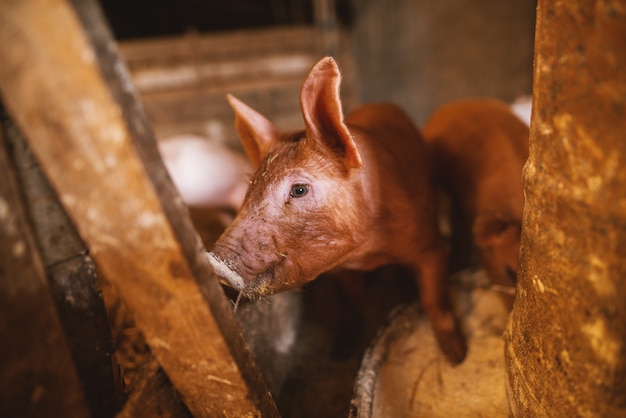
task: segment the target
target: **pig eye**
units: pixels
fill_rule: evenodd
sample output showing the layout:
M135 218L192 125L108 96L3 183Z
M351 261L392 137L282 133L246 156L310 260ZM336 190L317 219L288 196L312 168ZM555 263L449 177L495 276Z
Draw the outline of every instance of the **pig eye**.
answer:
M305 184L295 184L291 186L290 197L293 198L299 198L304 196L308 193L309 189L309 186Z

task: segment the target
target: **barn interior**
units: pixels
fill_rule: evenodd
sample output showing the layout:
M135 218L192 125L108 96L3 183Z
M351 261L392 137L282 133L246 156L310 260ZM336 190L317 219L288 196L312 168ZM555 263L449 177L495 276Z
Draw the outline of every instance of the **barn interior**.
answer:
M440 106L460 98L494 98L508 104L529 101L537 78L538 7L552 17L548 2L535 1L291 0L142 0L38 1L0 11L0 53L12 64L0 72L2 130L0 219L5 225L0 240L5 323L0 330L8 343L2 371L0 416L152 417L267 416L301 417L452 416L459 409L429 410L402 406L395 410L369 399L380 394L367 381L374 374L411 370L404 362L409 351L423 357L406 329L428 333L414 318L419 294L411 277L391 267L365 273L357 304L331 273L298 289L255 300L239 300L237 293L222 285L200 253L210 250L237 213L230 200L215 204L182 192L187 180L191 189L207 185L208 177L225 178L232 165L250 171L226 95L231 93L286 131L303 127L299 94L304 78L320 58L332 55L342 71L341 98L345 115L365 103L386 101L400 105L420 128ZM626 382L624 328L583 328L593 351L608 363L606 375L618 376L595 400L608 398L605 417L624 412L620 390ZM611 66L626 62L623 44L611 41L626 33L624 4L605 5L614 19L596 39ZM623 270L616 244L590 262L597 283L619 283L618 272ZM522 378L515 375L509 381L518 398L499 386L498 402L510 410L501 416L523 416ZM616 75L614 94L607 91L614 73L599 74L608 80L599 96L615 105L605 115L623 114L625 80ZM603 315L614 320L626 317L620 298L624 287L604 285ZM624 206L620 203L601 216L616 232L609 240L617 244L624 233ZM391 378L388 391L405 391L414 398L426 374L418 372L419 378ZM597 31L600 8L578 0L579 11L562 6ZM82 71L62 42L73 37L86 38L80 61L98 67ZM498 311L496 321L483 311L480 327L495 327L500 351L508 313ZM556 88L540 97L555 115L568 97ZM482 279L484 274L474 265L454 279L460 289ZM521 360L509 353L498 358L499 384L504 381L505 368L516 369ZM458 396L453 402L474 417L478 408L491 417L498 413ZM537 269L521 267L522 291L537 287ZM570 146L567 151L605 161L596 147ZM188 143L192 163L168 161L166 143L174 159ZM23 70L58 55L59 68ZM64 107L55 108L56 100L82 103L78 116ZM35 57L10 49L11 41L26 43ZM38 77L52 80L48 89L27 88ZM435 387L444 372L427 362ZM543 125L536 123L537 137L550 134L548 117ZM191 164L203 166L178 178L174 163L182 171ZM607 125L617 131L625 119L612 116ZM618 166L626 153L621 144L611 164ZM33 284L16 285L13 277L35 277ZM380 345L401 337L403 343L380 351ZM51 32L51 48L34 46ZM528 255L536 239L524 230ZM100 106L111 97L120 110ZM157 214L147 219L134 213L149 210ZM105 139L87 147L86 136ZM86 170L78 161L101 162ZM77 99L91 93L95 104ZM510 336L507 345L523 344ZM203 161L204 152L218 151ZM85 94L72 85L87 86ZM91 71L105 75L96 81Z
M404 1L396 2L305 1L224 3L220 2L156 3L135 3L130 11L126 3L105 0L102 5L158 137L165 138L182 134L199 135L241 149L226 93L233 94L286 130L302 127L298 93L306 73L322 55L335 56L343 74L341 93L346 114L364 102L391 101L401 105L421 125L437 107L451 100L472 97L491 97L510 102L531 92L535 2L518 2L510 6L493 1L477 6L466 2L429 3ZM364 308L353 307L334 277L324 277L304 287L286 311L273 314L291 316L298 328L298 337L287 373L281 367L273 378L283 388L275 399L283 416L297 417L348 416L355 378L364 353L395 307L412 301L418 296L410 277L396 277L388 271L370 273ZM209 249L223 230L202 207L194 207L192 216ZM186 81L183 74L194 74ZM281 326L295 326L286 321ZM238 317L248 315L244 309Z

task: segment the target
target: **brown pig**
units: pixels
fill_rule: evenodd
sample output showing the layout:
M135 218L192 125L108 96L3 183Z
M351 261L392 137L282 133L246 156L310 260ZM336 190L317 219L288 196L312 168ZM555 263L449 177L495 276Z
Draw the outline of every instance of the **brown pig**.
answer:
M447 256L443 239L438 232L424 144L417 129L404 112L392 104L372 104L361 107L344 119L339 92L341 75L334 59L327 57L319 61L308 74L301 89L300 102L306 129L293 133L282 133L266 118L230 95L229 100L236 113L236 126L247 155L257 168L242 206L234 221L220 238L208 257L217 274L227 280L227 284L250 298L301 286L328 271L349 270L368 271L387 264L399 264L410 268L417 278L423 307L430 320L440 348L451 362L458 363L465 357L466 347L447 294Z
M494 284L511 287L515 285L517 270L524 196L522 182L522 170L528 155L529 127L515 115L507 104L495 99L466 99L448 103L436 111L427 122L422 131L433 160L436 181L449 192L451 198L452 256L459 268L467 266L474 248L479 261Z

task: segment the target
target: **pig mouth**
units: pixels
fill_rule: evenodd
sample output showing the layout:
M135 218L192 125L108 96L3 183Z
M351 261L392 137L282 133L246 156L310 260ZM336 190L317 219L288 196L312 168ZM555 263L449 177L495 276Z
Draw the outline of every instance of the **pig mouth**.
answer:
M274 264L272 264L261 272L255 274L253 280L245 280L239 272L235 263L229 260L223 260L218 256L212 252L207 252L206 255L209 262L218 276L222 279L222 283L240 292L245 296L249 298L254 298L255 296L266 295L273 293L271 283L274 276Z

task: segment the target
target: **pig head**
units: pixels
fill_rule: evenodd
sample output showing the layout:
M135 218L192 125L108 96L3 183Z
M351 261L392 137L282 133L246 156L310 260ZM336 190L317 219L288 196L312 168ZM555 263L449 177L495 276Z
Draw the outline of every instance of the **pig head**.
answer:
M323 65L313 69L302 89L302 103L306 126L305 132L281 133L264 117L234 97L227 97L236 114L236 124L244 149L257 170L251 181L244 203L238 215L216 244L211 254L210 259L217 273L226 279L229 285L248 296L274 293L299 286L340 265L361 239L358 235L363 233L358 226L359 211L367 206L361 188L360 172L361 158L349 131L343 123L342 111L336 98L331 96L338 91L338 77L329 77L334 69L334 65Z
M374 104L361 107L344 119L339 92L341 75L335 61L328 57L319 61L308 74L301 89L300 100L305 130L289 133L281 132L264 117L234 97L227 97L236 114L235 124L248 157L257 168L240 211L208 255L213 268L230 286L249 297L273 293L303 285L325 272L341 270L370 270L386 264L404 264L416 274L423 306L430 319L439 345L454 364L464 358L466 347L448 299L445 284L447 276L445 247L437 230L423 142L419 133L410 120L398 107L388 104Z
M458 267L467 267L472 251L480 264L484 268L492 283L513 288L516 282L524 196L522 182L522 170L528 155L528 127L513 113L508 105L495 99L466 99L448 103L436 111L424 126L423 134L436 166L435 170L437 181L451 195L452 209L452 257L456 259Z
M514 287L516 283L521 234L521 218L517 218L507 215L490 211L485 211L478 214L474 220L472 233L474 244L478 251L479 261L494 284L507 287Z

